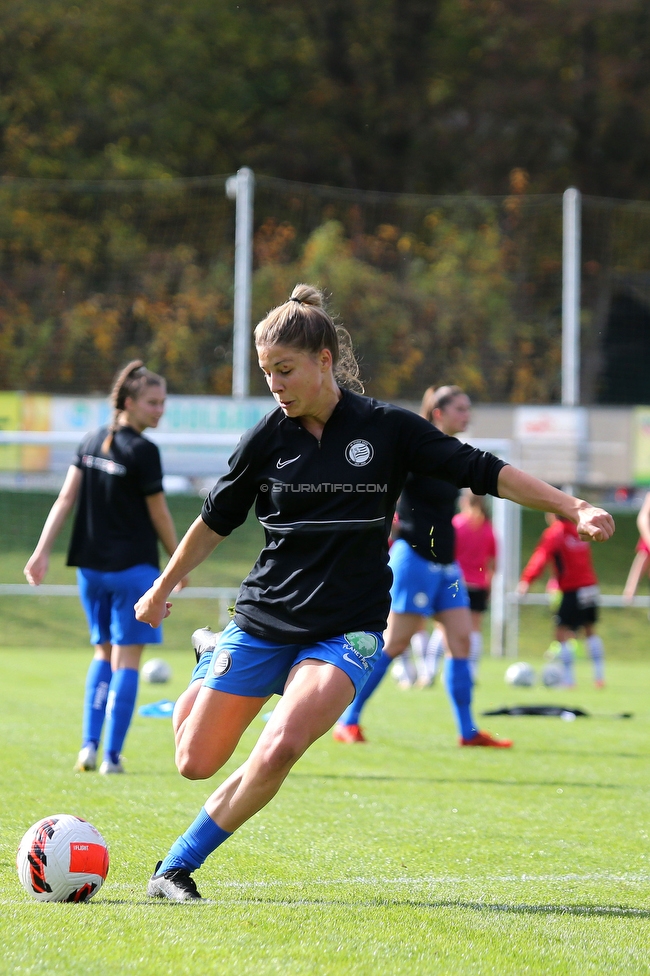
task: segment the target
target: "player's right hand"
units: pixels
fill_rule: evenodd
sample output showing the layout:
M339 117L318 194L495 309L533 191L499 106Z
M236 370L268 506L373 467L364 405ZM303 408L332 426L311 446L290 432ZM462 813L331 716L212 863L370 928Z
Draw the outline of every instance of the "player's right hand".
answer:
M46 553L39 555L32 555L24 568L23 572L28 582L32 586L38 586L43 580L49 568L49 557Z
M580 538L584 541L600 542L605 541L613 535L615 530L615 524L611 515L603 509L591 506L586 503L582 502L578 514L577 530Z

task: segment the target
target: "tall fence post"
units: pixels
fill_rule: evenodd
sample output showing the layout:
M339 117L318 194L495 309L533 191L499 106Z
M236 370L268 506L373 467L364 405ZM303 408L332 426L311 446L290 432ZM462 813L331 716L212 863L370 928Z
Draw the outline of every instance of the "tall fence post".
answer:
M233 359L232 396L240 398L248 396L250 376L251 312L253 232L254 173L249 167L243 167L226 181L226 195L236 202L234 290Z
M575 188L568 188L563 195L563 241L562 310L562 405L575 408L580 403L580 313L581 291L581 193ZM579 461L586 447L582 442L577 444L578 455L576 470L585 467ZM563 489L570 494L574 494L575 488L574 484L564 484Z
M563 195L562 314L562 404L568 406L577 406L580 400L580 312L581 290L580 272L581 268L581 193L575 188L568 188Z
M519 578L521 537L521 507L507 500L495 497L492 502L492 519L494 531L498 541L496 566L491 589L491 655L497 657L505 656L516 657L518 652L519 614L518 601L514 593Z

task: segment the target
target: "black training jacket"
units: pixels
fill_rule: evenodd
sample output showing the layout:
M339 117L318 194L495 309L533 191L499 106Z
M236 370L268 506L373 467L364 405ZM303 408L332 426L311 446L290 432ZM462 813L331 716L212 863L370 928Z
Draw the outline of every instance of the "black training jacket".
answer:
M67 565L114 573L143 563L159 567L158 538L149 514L146 497L163 491L161 462L158 447L129 426L121 426L115 431L109 453L104 453L101 446L109 430L106 426L87 435L77 450L73 464L82 470L82 479L68 553Z
M345 391L325 426L320 442L296 421L286 417L279 407L244 434L229 462L230 471L219 480L205 500L201 518L215 532L225 537L244 521L253 503L267 541L248 577L242 582L235 610L235 623L247 633L276 642L307 643L358 630L384 631L387 619L392 574L388 566L388 538L395 506L409 472L436 476L458 487L468 486L477 494L497 494L497 479L504 462L445 435L411 411Z
M459 493L458 489L449 483L436 478L420 475L409 474L397 505L397 511L399 522L395 537L403 539L409 543L415 552L429 561L444 564L449 564L455 561L455 531L452 520L456 512L456 505Z

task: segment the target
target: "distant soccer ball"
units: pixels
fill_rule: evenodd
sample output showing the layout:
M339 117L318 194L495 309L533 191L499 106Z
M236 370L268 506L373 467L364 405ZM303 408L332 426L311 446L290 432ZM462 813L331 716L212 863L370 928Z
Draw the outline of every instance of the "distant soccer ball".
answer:
M172 671L169 665L163 659L151 659L145 663L142 669L142 675L145 681L152 683L166 683L172 678Z
M529 687L533 685L535 681L535 671L532 666L524 662L517 662L508 667L505 674L505 682L511 685Z
M550 663L545 666L542 672L542 682L547 687L559 687L563 682L563 669L558 665L554 663Z
M20 881L27 892L39 902L87 902L101 888L109 869L109 851L100 833L88 822L75 816L64 814L57 814L35 823L23 836L17 854L17 868Z

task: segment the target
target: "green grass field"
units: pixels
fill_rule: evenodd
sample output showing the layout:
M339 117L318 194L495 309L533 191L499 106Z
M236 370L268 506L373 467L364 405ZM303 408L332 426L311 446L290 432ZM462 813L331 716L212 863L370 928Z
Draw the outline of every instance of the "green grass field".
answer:
M0 761L3 800L0 863L1 973L111 973L364 974L647 974L650 923L647 746L649 727L645 666L637 662L610 663L608 689L592 691L586 662L578 666L579 688L571 693L505 687L502 662L486 660L475 698L478 710L507 702L556 701L589 709L595 715L568 723L558 719L504 718L484 720L491 729L516 738L513 751L458 750L448 703L441 687L401 693L388 679L367 710L368 745L344 747L324 737L298 764L276 800L229 840L196 875L207 905L150 904L143 892L156 860L195 815L209 791L208 784L182 781L173 767L170 720L135 718L126 749L128 773L122 778L73 773L86 657L78 651L3 650L0 718L3 746ZM101 830L112 852L109 879L91 903L77 906L35 904L19 885L14 865L15 851L24 830L38 818L67 811L88 818ZM189 668L188 653L168 652L175 676L171 686L143 686L141 702L179 694ZM250 727L226 772L241 762L263 726L260 718ZM607 717L630 708L636 716L628 722Z
M503 683L506 661L485 659L475 697L476 712L507 704L549 702L585 708L592 716L571 722L545 718L484 717L482 726L515 739L514 750L459 750L445 691L440 687L402 692L387 678L366 711L367 746L343 746L323 737L298 763L276 800L224 844L196 875L207 904L175 905L148 901L144 888L156 861L193 818L210 790L244 759L264 724L255 720L225 770L211 784L184 781L173 767L171 721L136 716L125 747L127 775L118 778L74 773L88 651L84 620L75 599L1 598L0 717L2 806L0 840L0 973L274 974L364 976L403 974L650 974L650 862L647 747L650 722L646 652L650 624L642 611L606 611L601 626L607 649L607 688L593 690L588 662L579 660L577 690L513 689ZM14 855L23 832L37 819L58 812L72 812L95 823L111 847L111 869L105 885L88 905L44 905L33 902L18 883ZM141 687L140 703L179 695L193 663L187 637L194 627L211 621L207 601L176 601L161 653L175 671L171 685ZM249 567L259 536L257 526L248 522L195 577L197 585L232 585ZM635 541L633 519L620 520L617 541L596 549L603 590L620 591ZM526 607L522 614L520 657L539 667L551 631L547 610ZM0 528L2 581L18 581L32 541L19 534L10 544ZM525 554L543 523L533 514L525 516ZM190 523L198 506L172 501L180 525ZM59 552L51 580L73 582ZM612 717L626 710L635 714L629 721Z

